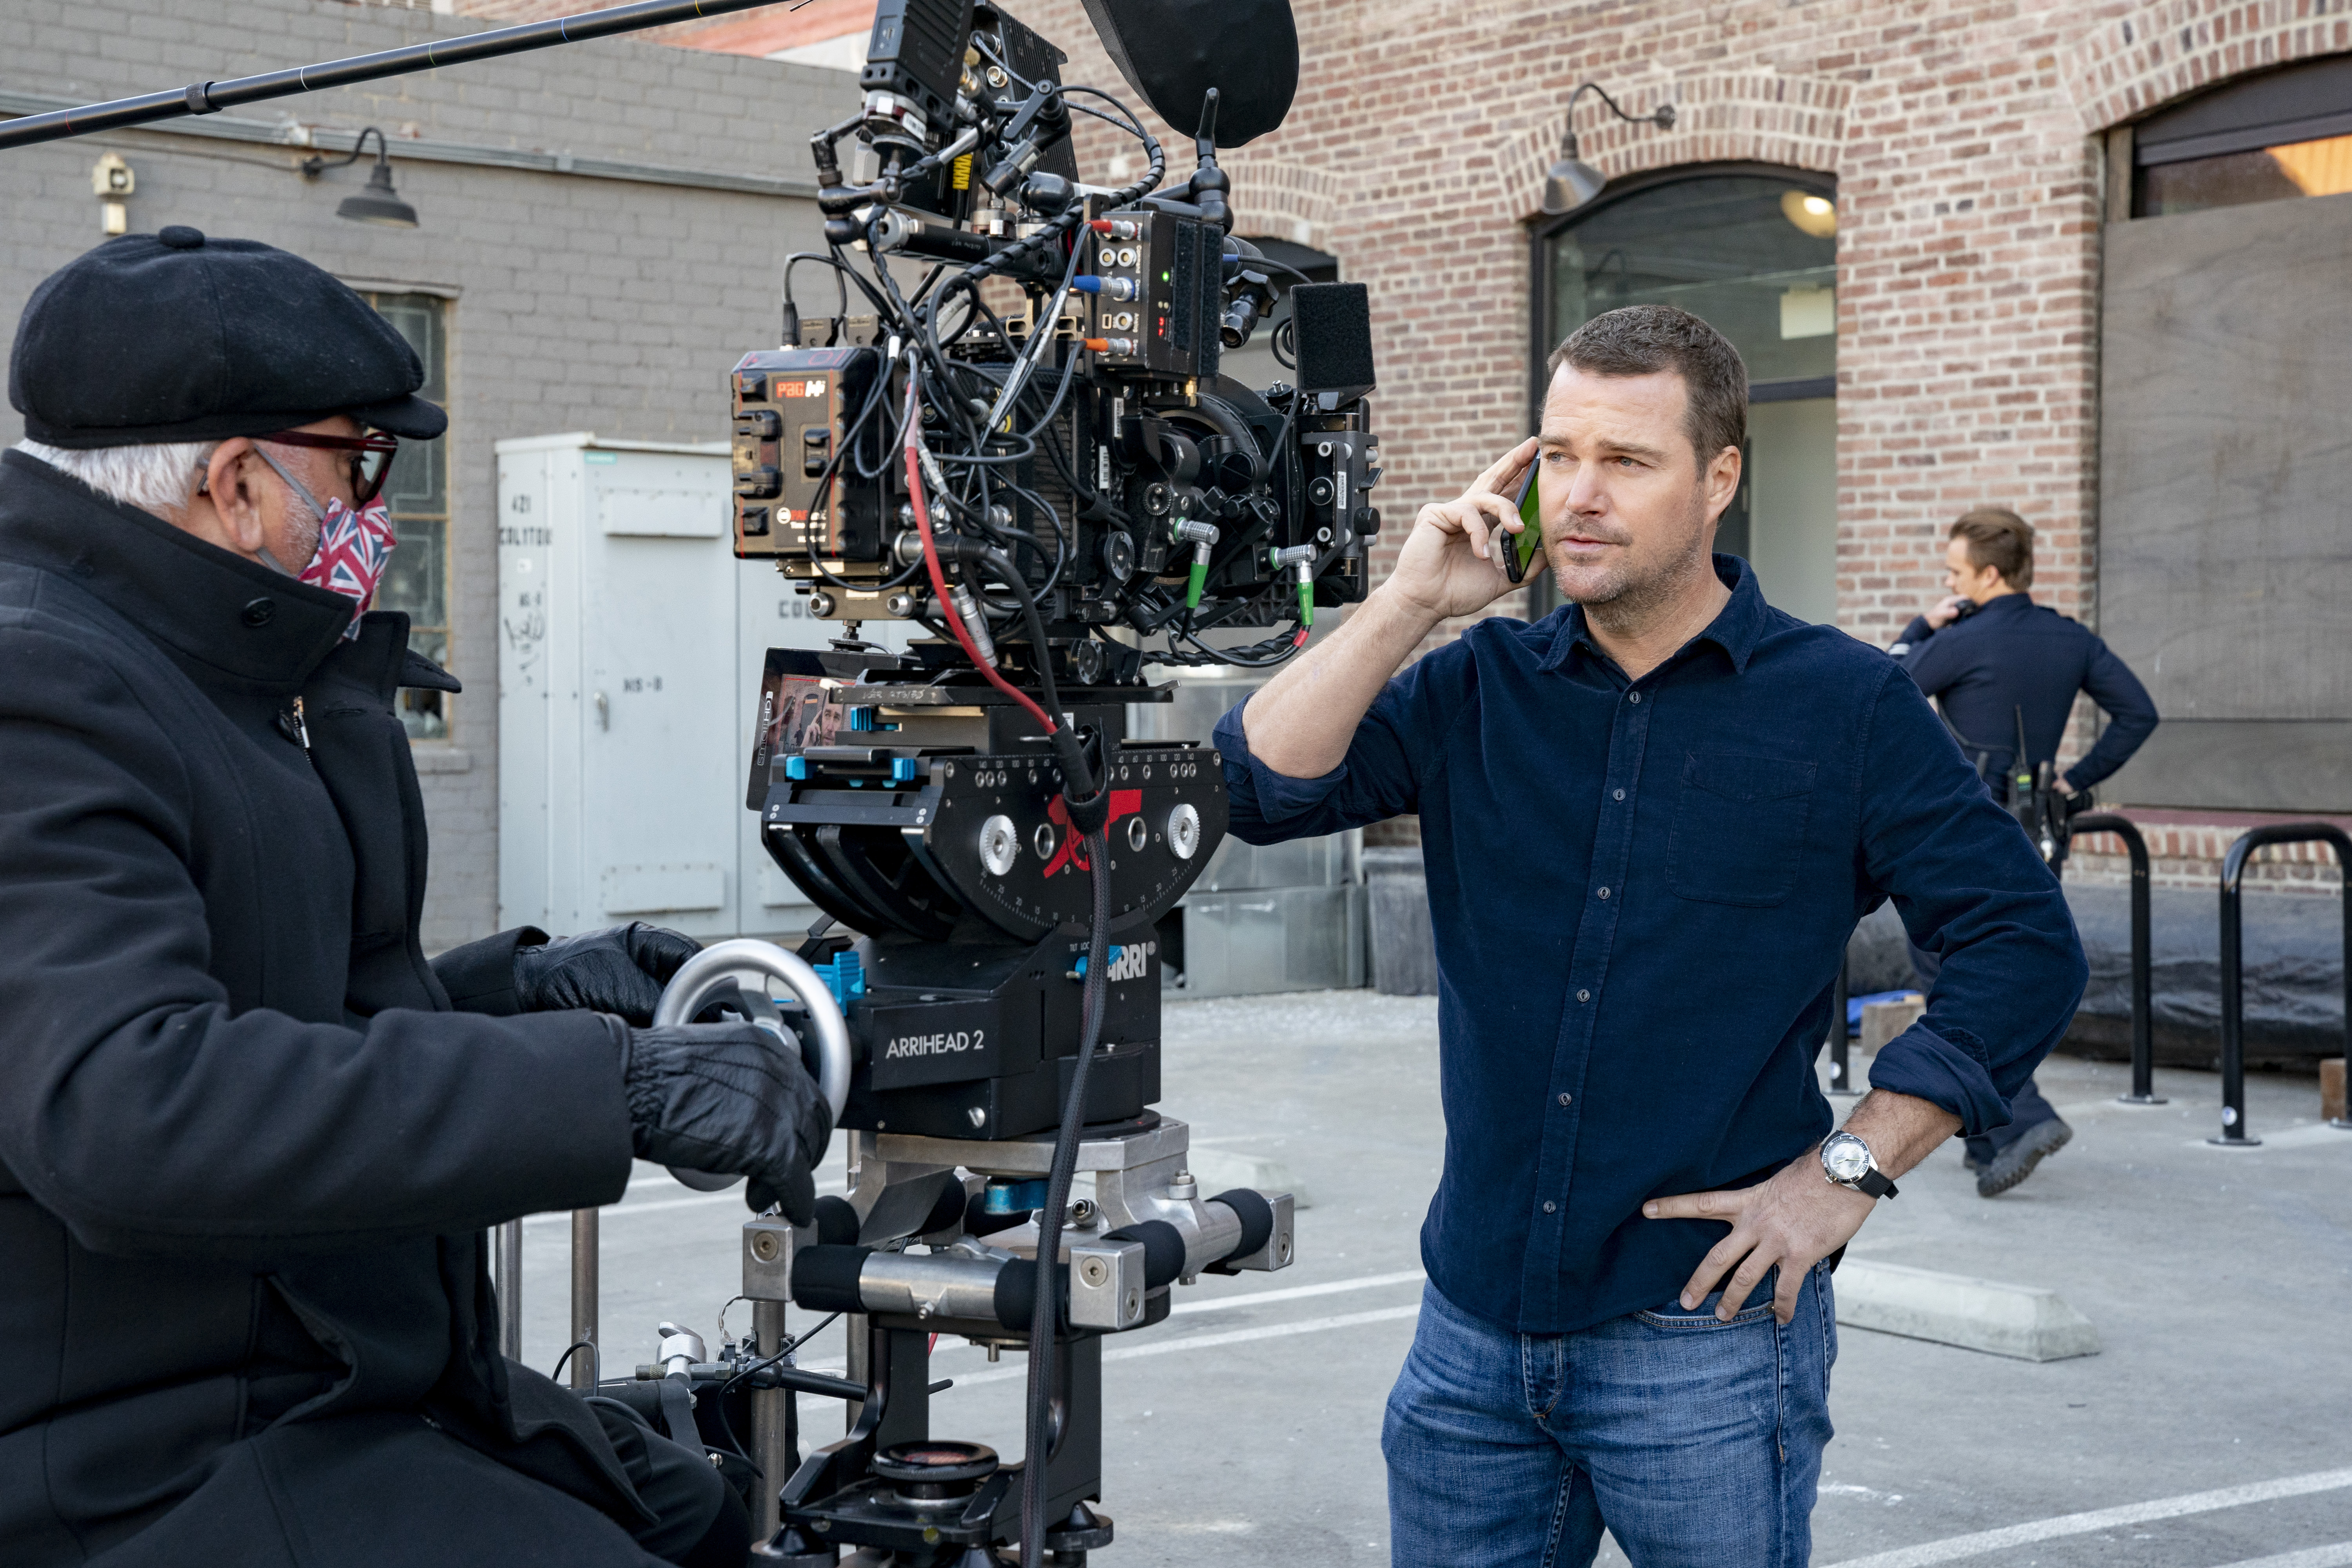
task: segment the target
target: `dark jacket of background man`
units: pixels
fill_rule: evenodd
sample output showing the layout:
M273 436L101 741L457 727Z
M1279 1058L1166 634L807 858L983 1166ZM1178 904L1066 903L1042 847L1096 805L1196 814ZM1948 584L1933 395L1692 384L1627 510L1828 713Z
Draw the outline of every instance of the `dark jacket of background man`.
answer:
M2055 759L2077 691L2087 693L2111 720L2091 750L2062 775L2071 789L2086 789L2114 773L2147 739L2159 721L2157 709L2140 681L2103 640L2079 623L2017 592L2002 595L1937 631L1922 616L1913 618L1897 646L1897 658L1924 693L1939 700L1948 721L2000 799L2016 746L2018 715L2022 710L2029 764Z
M377 612L345 643L352 602L235 556L14 451L0 456L0 976L11 1038L0 1059L0 1249L20 1275L0 1301L34 1313L0 1326L0 1559L159 1565L467 1562L653 1563L621 1526L651 1520L585 1405L499 1355L483 1226L518 1214L617 1200L631 1171L631 1125L607 1024L590 1012L451 1016L449 994L417 945L426 850L419 789L393 700L399 685L455 686L405 649L405 616ZM510 973L512 940L478 960L485 1006ZM308 736L287 712L301 698Z

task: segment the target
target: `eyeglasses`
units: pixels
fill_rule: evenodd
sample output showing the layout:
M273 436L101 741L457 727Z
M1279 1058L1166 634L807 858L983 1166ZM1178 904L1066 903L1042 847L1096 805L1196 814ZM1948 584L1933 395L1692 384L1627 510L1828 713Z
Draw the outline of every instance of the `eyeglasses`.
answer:
M275 443L349 452L349 475L355 508L364 508L381 492L398 448L398 437L381 432L355 437L299 431L283 431L254 438Z

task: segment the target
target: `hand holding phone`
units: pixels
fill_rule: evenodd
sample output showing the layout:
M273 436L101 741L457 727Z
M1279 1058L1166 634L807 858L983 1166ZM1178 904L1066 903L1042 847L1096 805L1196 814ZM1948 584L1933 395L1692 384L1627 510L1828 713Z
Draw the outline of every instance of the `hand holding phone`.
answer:
M1520 480L1516 500L1523 529L1516 534L1499 529L1494 538L1500 546L1499 560L1508 580L1514 584L1524 582L1529 563L1541 549L1540 506L1538 480L1541 457L1529 462Z

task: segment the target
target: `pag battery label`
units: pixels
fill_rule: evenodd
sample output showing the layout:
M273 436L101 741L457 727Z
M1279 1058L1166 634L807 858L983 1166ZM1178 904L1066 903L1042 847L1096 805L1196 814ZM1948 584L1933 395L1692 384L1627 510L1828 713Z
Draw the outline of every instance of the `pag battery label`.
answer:
M930 1004L869 1003L866 1010L867 1057L873 1089L883 1090L921 1085L967 1081L996 1076L1004 1050L998 1003L992 998Z

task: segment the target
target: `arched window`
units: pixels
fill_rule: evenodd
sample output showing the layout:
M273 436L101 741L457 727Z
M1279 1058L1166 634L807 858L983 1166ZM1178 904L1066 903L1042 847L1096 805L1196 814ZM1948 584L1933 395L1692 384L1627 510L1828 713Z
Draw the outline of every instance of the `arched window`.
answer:
M1545 357L1578 325L1610 310L1638 303L1675 304L1710 322L1739 350L1750 375L1749 437L1741 491L1718 523L1717 550L1749 559L1771 604L1810 621L1831 621L1835 616L1835 184L1822 175L1758 163L1680 168L1609 186L1599 197L1535 236L1538 337L1532 357L1538 408Z
M2224 84L2151 116L2132 127L2133 217L2166 216L2221 206L2352 193L2352 56L2334 56Z

